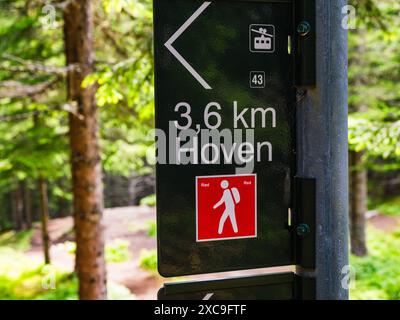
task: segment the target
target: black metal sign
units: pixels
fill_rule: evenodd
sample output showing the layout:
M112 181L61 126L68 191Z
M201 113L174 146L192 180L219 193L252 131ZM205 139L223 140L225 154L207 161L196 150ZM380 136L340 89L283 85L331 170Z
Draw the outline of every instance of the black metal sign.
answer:
M291 54L293 10L291 1L218 1L206 2L191 0L154 0L155 40L155 75L157 146L157 211L159 272L164 276L174 276L286 265L293 264L294 260L292 232L290 226L290 210L292 203L294 148L293 60Z
M294 293L295 277L293 273L285 273L281 274L269 275L251 277L227 279L210 281L194 282L167 284L159 291L158 300L270 300L274 299L281 300L289 300L294 298Z
M165 284L158 294L158 300L289 300L301 298L305 299L313 299L314 295L313 284L313 279L303 279L297 276L293 273L281 273L279 274L247 277L216 280L210 281L188 282Z

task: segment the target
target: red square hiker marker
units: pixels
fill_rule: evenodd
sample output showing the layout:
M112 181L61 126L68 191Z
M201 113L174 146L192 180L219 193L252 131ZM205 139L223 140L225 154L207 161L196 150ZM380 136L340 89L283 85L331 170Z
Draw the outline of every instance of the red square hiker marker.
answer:
M257 222L256 175L227 175L225 176L205 176L196 178L196 214L197 242L251 238L257 238Z

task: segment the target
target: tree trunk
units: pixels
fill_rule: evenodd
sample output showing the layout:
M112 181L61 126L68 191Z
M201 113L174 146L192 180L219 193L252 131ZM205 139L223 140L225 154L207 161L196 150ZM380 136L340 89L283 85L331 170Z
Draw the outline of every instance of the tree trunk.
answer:
M48 229L49 214L48 205L47 183L43 177L40 177L38 181L39 186L40 200L40 218L41 224L42 242L45 264L51 264L50 253L50 239Z
M30 190L27 182L25 181L23 185L24 208L24 219L26 226L27 229L31 229L32 227L32 207L31 190Z
M81 300L98 300L107 298L106 281L106 269L104 253L104 240L102 220L103 216L103 202L100 155L98 132L98 110L95 100L95 87L82 88L82 82L85 77L93 72L93 4L91 0L72 1L64 10L64 28L66 56L68 65L76 64L80 67L69 72L68 77L68 101L77 103L77 109L81 117L70 114L70 138L73 196L73 207L77 247L76 256L76 270L79 280L79 294Z
M350 187L350 226L351 250L354 255L362 257L368 255L365 230L366 224L366 219L365 215L367 211L366 203L367 201L367 172L363 166L363 153L351 151L350 154L350 179L349 183Z
M18 219L18 215L17 211L18 209L17 207L16 194L15 190L12 190L10 196L11 194L11 210L12 226L13 230L18 230L19 228Z
M16 183L16 187L12 192L12 209L13 229L16 231L21 231L23 228L23 200L20 183Z
M350 151L349 156L349 214L351 249L352 253L357 256L363 256L367 255L366 236L366 220L365 215L367 211L367 199L368 195L367 176L367 171L364 167L363 158L364 152L360 152ZM366 51L366 34L365 30L361 28L356 31L359 39L359 43L357 47L357 55L354 59L354 63L361 67L366 67L364 58ZM364 73L359 72L354 80L354 88L360 88L365 84L367 80ZM367 111L367 107L364 103L351 105L351 112L363 112Z

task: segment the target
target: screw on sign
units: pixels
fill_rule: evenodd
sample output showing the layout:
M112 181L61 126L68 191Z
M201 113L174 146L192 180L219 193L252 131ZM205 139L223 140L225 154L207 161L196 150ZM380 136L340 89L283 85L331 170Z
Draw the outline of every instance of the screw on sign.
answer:
M211 176L197 177L196 182L196 190L197 242L224 240L251 238L257 237L256 190L256 175L230 175L226 176Z

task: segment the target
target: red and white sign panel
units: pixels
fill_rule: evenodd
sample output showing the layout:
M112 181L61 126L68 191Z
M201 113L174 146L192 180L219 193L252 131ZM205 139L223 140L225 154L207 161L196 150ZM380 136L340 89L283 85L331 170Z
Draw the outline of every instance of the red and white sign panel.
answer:
M256 175L227 175L225 176L205 176L196 178L196 202L197 242L251 238L257 238L257 186Z

